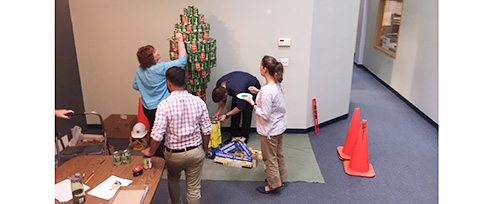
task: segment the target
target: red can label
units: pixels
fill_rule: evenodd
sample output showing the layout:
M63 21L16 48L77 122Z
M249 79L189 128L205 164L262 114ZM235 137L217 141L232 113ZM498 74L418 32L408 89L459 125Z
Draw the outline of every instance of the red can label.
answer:
M191 49L192 53L193 53L197 52L197 46L196 42L195 42L191 44Z

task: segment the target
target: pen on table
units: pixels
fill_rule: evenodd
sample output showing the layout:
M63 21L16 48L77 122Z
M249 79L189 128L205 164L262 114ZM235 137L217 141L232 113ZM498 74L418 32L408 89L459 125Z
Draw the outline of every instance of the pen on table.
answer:
M91 175L86 179L84 183L86 184L91 180L94 175L94 171L92 171Z

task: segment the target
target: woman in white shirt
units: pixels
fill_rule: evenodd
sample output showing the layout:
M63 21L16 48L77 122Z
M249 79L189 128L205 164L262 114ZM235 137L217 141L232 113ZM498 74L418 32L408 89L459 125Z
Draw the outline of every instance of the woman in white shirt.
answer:
M273 57L269 56L264 56L261 61L260 69L260 73L265 79L265 85L260 90L255 87L249 87L249 92L256 94L257 92L256 102L253 101L252 97L249 97L245 100L252 105L256 114L256 121L257 131L260 136L260 140L263 156L263 160L266 166L265 170L267 186L255 188L260 192L265 194L276 193L279 188L284 187L284 180L287 179L287 166L285 160L283 148L283 133L285 132L287 123L286 112L283 89L281 85L283 78L283 65Z

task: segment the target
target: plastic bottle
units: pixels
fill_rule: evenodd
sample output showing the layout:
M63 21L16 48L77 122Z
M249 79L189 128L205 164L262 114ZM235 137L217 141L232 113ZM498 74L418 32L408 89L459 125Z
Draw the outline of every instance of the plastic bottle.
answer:
M76 174L72 177L71 178L71 188L73 199L73 203L76 204L80 204L85 203L85 194L81 176L80 173L74 173Z

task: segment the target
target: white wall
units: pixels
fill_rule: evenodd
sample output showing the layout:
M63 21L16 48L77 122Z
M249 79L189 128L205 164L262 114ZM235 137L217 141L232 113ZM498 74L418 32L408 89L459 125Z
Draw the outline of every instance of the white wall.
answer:
M376 24L379 1L368 1L368 16L366 37L366 44L363 64L370 70L418 108L434 121L438 124L438 3L434 0L407 0L403 2L403 7L399 38L396 58L394 59L378 50L373 47L376 30Z
M221 0L216 3L208 0L192 1L175 0L171 1L151 0L147 1L123 0L70 0L70 5L81 77L86 110L96 110L106 116L111 113L136 113L139 94L130 87L138 63L135 54L140 46L151 44L159 49L164 60L168 60L168 41L164 40L172 35L173 28L184 8L191 4L195 5L211 26L210 37L217 39L217 67L212 70L212 78L208 86L208 105L210 113L215 113L216 105L210 100L210 93L219 77L233 70L243 70L255 75L264 85L264 80L259 74L259 62L263 55L271 55L277 58L290 58L289 66L285 68L284 83L286 94L286 104L288 111L288 128L296 128L303 129L311 126L311 111L310 86L324 87L315 83L324 83L324 81L313 80L309 75L318 70L310 70L310 67L324 67L323 53L333 50L317 44L312 44L312 24L323 21L323 29L328 27L333 20L340 26L345 26L342 22L347 16L357 16L359 12L354 12L351 8L354 3L339 1L337 6L331 3L324 3L339 13L328 19L317 18L314 22L313 8L314 0L298 0L294 2L287 0L266 1L262 0L251 1ZM339 112L348 112L347 107L343 107L348 101L338 102L346 97L337 98L333 97L322 99L323 117L331 119L337 117ZM331 31L320 34L322 38L330 39L347 40L343 29L331 29ZM349 88L344 80L351 80L351 71L341 70L335 79L340 79L341 87ZM286 36L292 38L292 46L288 48L277 48L277 38ZM340 60L332 60L333 63L339 62L345 55L337 56L342 51L339 49L326 57ZM355 32L353 37L350 55L347 60L352 62ZM310 61L310 53L319 53L315 61ZM339 105L346 110L341 111L335 106ZM345 95L350 90L344 90L340 95ZM338 67L334 66L328 71L331 72ZM329 13L325 8L318 11ZM356 19L352 26L356 30ZM315 0L315 3L328 1ZM313 51L310 49L327 49ZM345 63L339 63L342 68Z
M325 1L327 0L315 0L314 4L313 15L312 43L309 80L308 86L309 90L308 105L307 122L308 126L313 126L313 116L311 106L311 99L316 97L319 123L341 116L348 113L349 104L351 89L354 53L356 41L359 8L360 0L351 1L337 0Z

